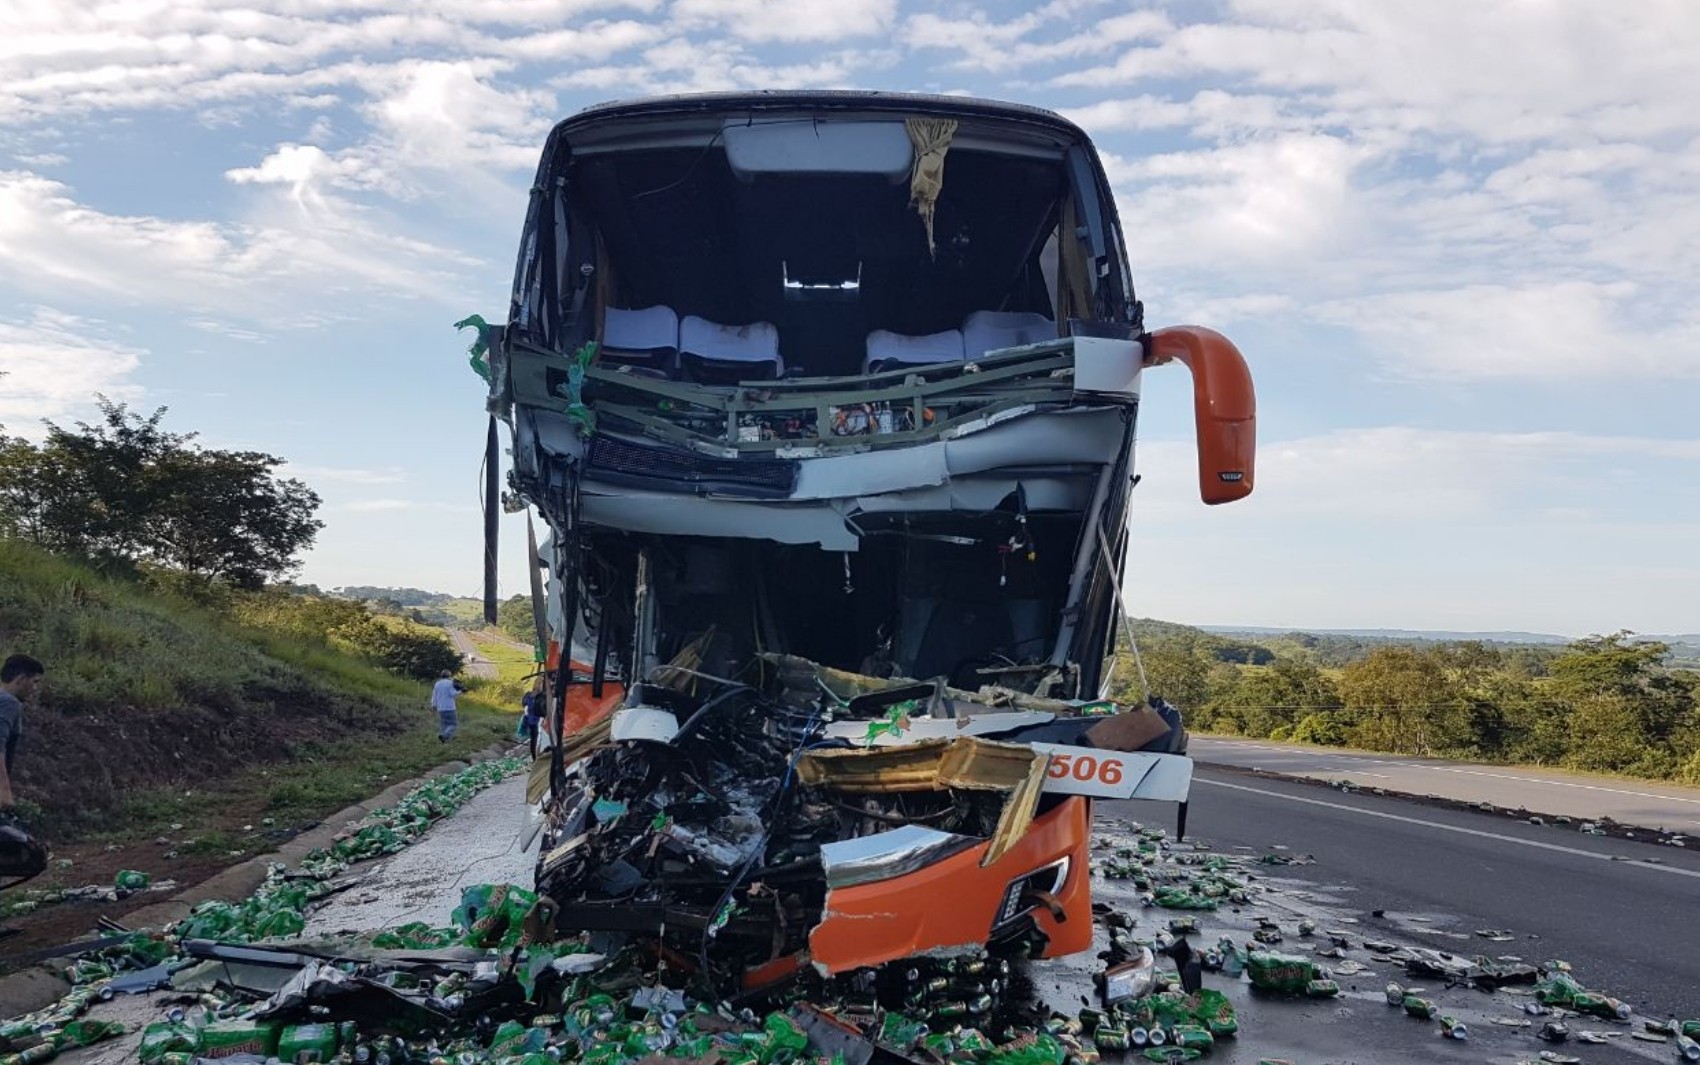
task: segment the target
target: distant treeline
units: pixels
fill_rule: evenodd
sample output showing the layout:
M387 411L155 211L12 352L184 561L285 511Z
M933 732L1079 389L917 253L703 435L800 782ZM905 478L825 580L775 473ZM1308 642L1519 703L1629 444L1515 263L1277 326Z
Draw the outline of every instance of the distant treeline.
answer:
M289 586L290 591L307 596L340 599L361 603L373 613L405 618L418 623L442 627L476 627L482 625L482 605L480 600L410 587L349 585L326 590L311 584L295 584Z
M1185 708L1190 726L1197 730L1414 754L1565 766L1700 783L1700 672L1674 666L1666 643L1637 641L1628 632L1588 637L1564 646L1409 641L1292 634L1248 641L1163 622L1141 621L1133 627L1139 653L1120 656L1115 679L1117 698L1134 701L1142 694L1138 662L1151 692Z

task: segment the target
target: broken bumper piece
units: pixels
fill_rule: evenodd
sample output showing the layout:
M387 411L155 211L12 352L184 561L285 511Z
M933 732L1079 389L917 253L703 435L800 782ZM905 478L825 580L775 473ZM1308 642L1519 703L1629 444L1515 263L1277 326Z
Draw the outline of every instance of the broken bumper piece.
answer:
M1089 949L1092 935L1088 873L1089 806L1074 798L1035 819L1023 837L989 869L980 865L990 844L982 841L906 873L830 889L822 919L808 938L815 967L831 975L916 955L979 950L1002 933L1011 937L1025 932L1040 944L1039 957L1056 957Z
M544 807L547 826L537 888L554 903L558 931L602 935L598 950L634 942L727 988L766 987L808 971L829 977L924 955L954 955L1006 944L1011 954L1051 958L1090 948L1089 827L1091 797L1186 799L1191 761L1169 752L1118 749L1170 735L1169 726L1140 714L1083 716L1057 700L1003 697L988 689L980 703L955 689L846 674L783 659L778 692L711 681L691 694L652 684L635 686L631 703L606 725L567 739Z

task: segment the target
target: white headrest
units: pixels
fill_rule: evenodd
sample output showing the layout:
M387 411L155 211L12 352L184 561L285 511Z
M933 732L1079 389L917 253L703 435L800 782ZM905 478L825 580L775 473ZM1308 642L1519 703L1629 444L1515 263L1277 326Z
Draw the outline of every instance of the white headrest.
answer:
M607 347L626 350L674 349L679 346L679 324L676 314L671 308L659 305L640 309L607 308L604 312L603 344Z
M937 333L918 336L900 334L884 330L876 330L867 336L865 370L871 368L874 363L887 361L913 365L962 361L964 357L964 337L962 331L953 329Z
M741 326L722 325L696 316L687 316L680 322L679 347L680 352L717 360L751 362L778 362L779 353L777 328L772 323L758 322Z
M968 358L976 358L990 351L1036 343L1057 339L1056 325L1050 318L1036 312L979 311L971 314L964 320L963 328L965 352Z

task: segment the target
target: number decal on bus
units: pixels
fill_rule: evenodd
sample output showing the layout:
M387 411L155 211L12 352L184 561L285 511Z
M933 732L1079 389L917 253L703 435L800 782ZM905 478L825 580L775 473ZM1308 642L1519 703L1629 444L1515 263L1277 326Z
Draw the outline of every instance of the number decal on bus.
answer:
M1072 756L1064 754L1051 754L1047 772L1051 779L1067 779L1071 777L1076 781L1087 782L1095 779L1106 785L1115 786L1123 780L1123 766L1120 760L1109 758L1100 759L1089 755Z

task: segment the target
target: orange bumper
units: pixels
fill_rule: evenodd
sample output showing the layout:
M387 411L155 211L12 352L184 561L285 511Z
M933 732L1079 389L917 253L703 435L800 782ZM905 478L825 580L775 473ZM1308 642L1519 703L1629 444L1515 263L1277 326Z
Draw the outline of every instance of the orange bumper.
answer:
M1031 911L1031 917L1048 942L1041 956L1055 957L1087 950L1092 941L1089 876L1090 803L1073 796L1034 820L1026 835L990 867L980 867L988 845L984 842L904 876L829 890L822 919L810 934L810 952L816 965L829 973L838 973L942 949L984 946L992 936L999 909L1012 882L1062 859L1070 859L1066 879L1054 895L1056 913L1043 906Z

